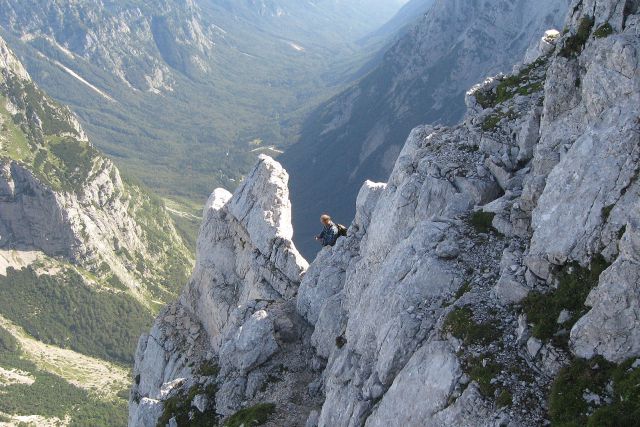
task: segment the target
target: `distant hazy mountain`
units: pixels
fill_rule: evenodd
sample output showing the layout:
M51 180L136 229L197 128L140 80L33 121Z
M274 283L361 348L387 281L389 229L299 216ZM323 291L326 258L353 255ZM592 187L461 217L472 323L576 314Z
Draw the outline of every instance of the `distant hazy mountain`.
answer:
M192 198L204 197L214 183L231 188L259 153L295 140L301 115L338 87L368 52L358 52L352 44L380 26L401 6L402 1L364 0L357 1L239 0L81 1L61 0L0 0L0 32L20 57L35 80L55 98L72 106L95 142L128 171L163 193Z
M546 0L539 2L520 0L509 2L494 0L484 2L437 0L424 16L404 36L388 49L377 67L360 81L310 114L303 129L300 143L290 148L281 159L292 177L291 184L296 244L308 258L317 247L310 237L317 227L319 213L331 211L337 220L348 223L353 216L355 197L364 180L382 181L387 178L404 141L412 128L422 123L455 123L462 118L464 111L464 95L467 89L487 75L509 70L516 58L520 58L532 42L543 35L544 29L560 27L569 0Z

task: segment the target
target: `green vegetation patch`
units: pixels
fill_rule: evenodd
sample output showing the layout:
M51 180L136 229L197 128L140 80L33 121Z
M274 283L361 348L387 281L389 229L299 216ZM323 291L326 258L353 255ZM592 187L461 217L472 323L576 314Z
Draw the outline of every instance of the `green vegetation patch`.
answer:
M575 263L563 267L558 276L558 287L549 293L533 292L526 297L522 304L528 320L534 324L532 332L535 337L545 341L553 340L556 345L566 348L567 344L568 334L558 334L562 330L568 331L588 310L584 303L589 293L598 283L599 276L610 264L601 256L597 256L592 261L589 268L584 268ZM557 325L557 319L564 309L571 313L569 320L561 325Z
M7 96L0 97L3 102L7 97L21 112L12 116L4 107L0 108L4 121L1 135L5 141L5 146L1 154L13 160L24 162L39 179L56 191L79 192L92 171L95 159L100 155L90 143L81 140L77 131L71 124L72 117L70 112L49 99L31 83L12 77L0 84L0 91Z
M469 281L465 281L461 287L457 290L454 296L456 300L460 298L467 293L471 291L471 284Z
M215 384L211 384L207 386L201 385L195 385L187 391L182 391L171 397L165 401L162 415L158 421L157 427L165 427L173 417L176 419L178 426L203 427L214 427L218 426L218 417L215 411L214 405L217 388ZM209 401L208 408L203 413L192 406L193 401L197 395L206 395Z
M481 211L476 211L471 214L469 218L469 224L474 228L476 232L481 233L488 233L495 230L492 225L495 214L493 213Z
M238 427L245 426L243 427L259 426L264 424L274 412L276 408L276 405L271 403L264 403L240 410L230 417L224 422L224 427Z
M548 57L542 57L525 67L517 74L511 75L506 77L496 86L495 90L489 91L478 90L474 95L478 103L484 108L491 108L508 100L517 95L529 95L541 91L544 85L544 73L538 73L539 69L546 67L548 61Z
M40 90L37 88L33 82L22 80L15 76L9 75L5 79L3 90L19 110L25 111L27 117L21 117L16 121L20 122L22 118L25 124L29 129L29 131L39 135L39 130L36 129L37 124L29 119L35 115L39 118L42 131L45 136L59 135L63 133L68 133L78 135L76 129L72 126L70 121L72 116L69 110L54 102Z
M497 128L500 123L503 119L513 119L517 117L517 114L511 109L505 112L501 111L490 115L486 117L481 126L483 131L491 131Z
M471 379L477 383L481 394L486 398L493 399L495 394L496 386L490 382L501 372L501 367L490 358L485 358L481 356L476 358L470 358L463 362L463 370L468 374Z
M447 317L444 324L444 330L457 338L462 340L466 345L474 345L472 344L484 345L488 344L497 339L499 332L494 322L489 321L482 323L477 323L473 318L473 311L467 307L453 309Z
M84 184L91 173L94 165L94 161L98 158L99 154L97 150L87 142L81 141L71 137L54 137L49 140L49 149L59 167L54 170L54 177L58 177L61 181L60 186L62 190L70 192L80 192ZM51 173L47 173L50 181L52 180Z
M615 206L615 205L611 204L613 205L609 205L602 208L602 216L606 223L608 220L612 211Z
M56 375L41 370L32 362L24 358L18 343L6 330L0 328L0 335L4 344L0 351L0 366L9 369L17 369L27 373L35 379L34 384L11 384L0 388L0 412L18 415L40 415L44 417L56 417L64 419L68 414L71 418L70 426L79 427L125 426L127 422L127 401L119 398L110 401L102 400L71 384ZM10 341L9 347L5 344Z
M612 34L613 34L613 29L611 25L607 22L597 28L594 32L594 37L597 38L605 38Z
M68 269L56 276L38 275L31 267L18 271L9 267L6 277L0 277L0 311L8 318L21 326L31 335L43 342L74 350L89 355L131 365L139 335L150 327L152 320L151 314L138 302L127 294L99 291L86 285L82 277L74 269Z
M576 57L580 54L589 38L595 22L593 18L586 16L580 22L576 34L569 36L565 41L564 45L558 55L568 58Z
M552 425L559 427L576 427L580 426L597 427L636 426L640 424L640 367L632 368L635 359L629 360L619 365L612 364L600 356L590 360L576 359L568 366L562 369L552 385L549 401L549 411ZM593 393L604 398L599 402L588 403L584 398L585 393Z
M137 272L144 278L149 276L147 269L153 266L153 272L159 275L161 281L146 281L145 283L151 291L153 297L163 301L168 301L175 298L185 285L189 277L193 264L189 251L178 236L174 241L171 237L177 234L173 232L173 225L166 212L164 202L159 197L145 192L136 186L126 184L127 192L130 197L129 204L129 213L141 227L150 253L162 257L155 265L150 266L148 261L140 254L134 254Z
M502 390L496 400L496 405L499 407L505 407L510 406L513 402L513 398L512 394L508 391L506 390Z
M0 354L5 353L11 353L15 352L19 350L19 344L16 338L4 328L0 327Z
M201 376L209 377L213 376L217 376L220 371L218 364L212 361L208 360L200 365L196 371L197 374Z

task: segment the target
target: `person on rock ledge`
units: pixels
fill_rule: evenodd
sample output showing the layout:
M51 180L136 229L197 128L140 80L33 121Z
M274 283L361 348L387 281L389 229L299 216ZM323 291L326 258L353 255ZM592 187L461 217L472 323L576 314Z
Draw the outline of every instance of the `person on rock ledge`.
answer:
M323 247L330 246L335 246L337 239L341 236L347 236L347 229L343 226L339 224L337 225L333 222L330 216L326 214L324 214L320 217L320 221L323 226L323 229L321 233L315 237L322 245Z

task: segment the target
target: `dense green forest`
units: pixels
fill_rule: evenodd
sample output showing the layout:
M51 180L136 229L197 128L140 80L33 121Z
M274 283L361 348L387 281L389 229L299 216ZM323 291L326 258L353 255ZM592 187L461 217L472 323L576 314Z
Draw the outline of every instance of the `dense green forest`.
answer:
M126 293L90 287L78 273L70 268L56 276L38 275L33 268L26 268L19 271L9 268L6 277L0 276L0 312L9 319L24 328L27 332L38 340L64 348L69 348L81 353L129 365L133 362L133 358L137 341L141 332L151 326L152 318L148 310Z
M111 400L99 398L69 383L56 375L40 370L35 364L23 357L19 344L6 330L0 327L0 366L11 370L16 369L22 373L30 375L35 381L31 384L11 384L0 387L0 412L9 414L26 415L40 415L48 418L55 417L63 419L68 415L72 418L69 426L80 427L125 426L127 422L126 407L127 401L124 393Z

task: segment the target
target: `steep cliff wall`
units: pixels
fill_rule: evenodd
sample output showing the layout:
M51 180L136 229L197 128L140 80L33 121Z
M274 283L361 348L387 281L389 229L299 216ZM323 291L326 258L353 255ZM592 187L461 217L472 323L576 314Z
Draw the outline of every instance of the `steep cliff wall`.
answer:
M288 196L288 175L277 162L264 156L234 195L220 189L213 192L205 208L198 243L196 268L190 281L178 302L168 307L159 317L149 335L141 338L138 348L134 373L136 383L133 388L129 421L131 425L155 426L159 417L165 422L175 417L179 424L184 423L193 403L202 409L196 414L198 420L214 423L218 416L230 416L251 401L276 401L288 410L280 413L280 425L292 425L307 415L315 399L306 399L306 386L312 379L306 364L313 356L309 341L310 329L295 311L295 298L299 283L308 265L292 244L291 208ZM161 404L168 399L181 402L178 408Z
M380 64L361 80L324 104L311 114L303 130L300 142L286 151L281 160L292 176L291 189L297 244L305 256L312 256L315 242L308 242L304 236L310 235L321 212L328 211L342 221L349 221L354 215L354 202L363 180L386 180L393 169L396 160L411 129L423 123L453 125L461 120L465 112L464 97L468 88L488 75L508 71L520 60L527 49L547 29L560 28L570 0L547 0L534 2L523 0L506 2L496 1L438 0L426 6L420 19L395 43L385 52Z
M303 319L290 317L304 332L293 348L259 334L233 329L241 345L223 344L218 352L214 337L208 337L209 360L219 361L222 372L205 380L220 385L211 414L224 417L231 415L231 396L236 408L274 402L272 415L261 420L268 425L279 425L289 410L280 393L288 384L268 383L267 394L254 393L255 376L242 365L248 347L258 356L250 358L268 366L286 355L315 354L306 361L308 375L287 373L308 385L296 407L314 408L306 419L290 417L291 425L324 426L499 426L530 426L563 422L628 424L638 404L633 385L640 374L638 326L638 215L640 156L640 4L636 1L609 0L574 1L564 33L548 32L510 76L498 75L471 89L467 95L468 112L463 123L453 128L424 126L412 131L386 184L365 183L357 198L355 219L346 238L321 251L302 277L294 299L286 299ZM161 382L194 380L191 372L146 376L143 369L148 351L138 358L136 373L158 381L146 394L163 401ZM182 415L166 410L162 425L174 416L193 417L204 414L196 400L181 399ZM220 295L245 287L211 281L203 288ZM230 387L224 366L235 354L238 386ZM253 326L273 316L250 310ZM202 238L213 242L226 234L224 225L215 236L204 233ZM218 316L213 311L197 315L203 324ZM166 361L184 354L165 346ZM131 425L154 425L157 417L146 423L134 418ZM241 325L233 316L227 325Z

